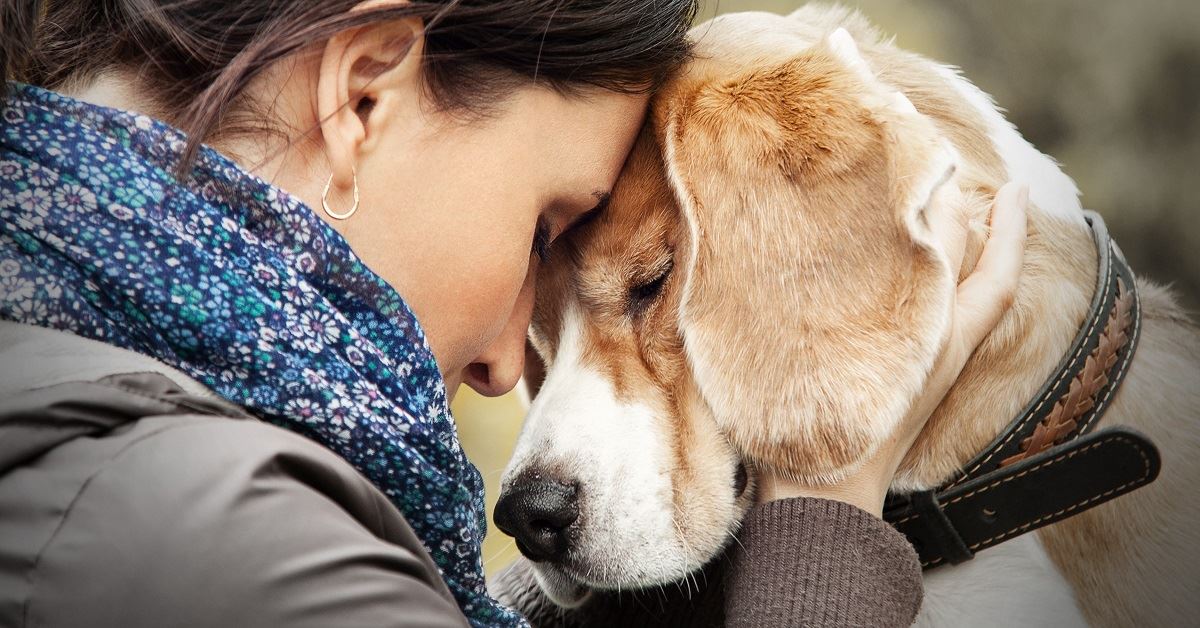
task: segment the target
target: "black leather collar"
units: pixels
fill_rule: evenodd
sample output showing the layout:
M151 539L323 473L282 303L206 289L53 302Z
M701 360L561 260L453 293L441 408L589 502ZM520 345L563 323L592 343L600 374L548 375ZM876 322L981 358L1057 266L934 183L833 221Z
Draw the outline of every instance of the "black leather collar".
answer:
M1128 428L1117 426L1091 433L1123 380L1135 352L1141 329L1141 313L1134 275L1098 214L1085 212L1099 255L1097 284L1090 310L1067 355L1036 396L996 439L964 466L958 475L935 489L889 497L883 517L911 540L924 568L969 560L980 550L1073 515L1152 482L1157 476L1161 462L1156 448L1147 438Z

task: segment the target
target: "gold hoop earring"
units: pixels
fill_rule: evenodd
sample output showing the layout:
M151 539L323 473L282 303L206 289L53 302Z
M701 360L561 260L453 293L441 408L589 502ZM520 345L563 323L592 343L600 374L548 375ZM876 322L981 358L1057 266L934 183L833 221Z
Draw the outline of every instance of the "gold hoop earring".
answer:
M323 190L321 201L323 209L327 215L336 220L344 220L348 219L355 214L359 207L360 201L356 170L352 170L353 182L353 204L346 212L339 213L333 210L328 203L328 195L331 187L333 176L332 172Z

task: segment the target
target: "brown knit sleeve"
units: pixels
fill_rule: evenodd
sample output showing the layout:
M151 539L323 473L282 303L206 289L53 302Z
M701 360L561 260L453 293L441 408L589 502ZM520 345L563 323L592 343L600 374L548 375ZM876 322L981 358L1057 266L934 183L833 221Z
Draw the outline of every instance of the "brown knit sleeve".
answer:
M922 599L921 573L917 557L905 538L882 520L845 503L813 498L778 500L752 508L729 551L715 560L688 582L639 592L594 592L584 606L567 611L554 606L536 586L529 562L521 560L488 583L492 593L527 616L534 627L650 626L661 627L744 626L748 627L909 626L913 621Z
M879 518L843 502L812 498L776 500L755 507L749 514L731 550L732 563L725 584L727 626L911 626L924 595L918 558L905 537Z

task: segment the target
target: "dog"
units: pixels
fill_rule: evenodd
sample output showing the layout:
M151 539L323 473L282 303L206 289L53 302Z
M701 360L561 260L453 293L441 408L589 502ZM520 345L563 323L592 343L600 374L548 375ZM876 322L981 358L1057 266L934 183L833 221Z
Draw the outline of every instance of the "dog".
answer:
M887 437L923 386L948 326L948 298L978 258L994 193L1009 180L1031 185L1028 244L1019 289L1008 313L976 352L904 460L891 488L899 496L943 486L1007 427L1070 350L1096 292L1098 253L1073 181L1004 119L990 98L949 67L896 48L855 11L810 5L789 16L755 13L723 15L695 28L696 57L653 98L649 119L603 215L556 243L540 274L530 339L546 370L502 482L502 507L532 492L553 503L570 502L571 517L516 535L521 552L534 558L538 583L557 605L575 607L593 590L648 587L677 581L705 565L731 543L754 495L754 468L768 465L812 482L835 482ZM1200 333L1166 288L1137 279L1139 348L1100 423L1130 426L1158 443L1164 471L1154 484L982 551L969 561L926 570L921 625L1188 625L1196 620L1200 499L1188 479L1200 477ZM928 217L951 210L970 216L973 234L960 277L954 276Z

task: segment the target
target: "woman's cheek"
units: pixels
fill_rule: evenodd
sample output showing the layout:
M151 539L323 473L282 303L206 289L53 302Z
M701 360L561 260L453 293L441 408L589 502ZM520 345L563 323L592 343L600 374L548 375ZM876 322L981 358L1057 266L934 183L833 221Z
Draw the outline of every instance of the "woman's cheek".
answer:
M462 297L454 306L458 311L456 330L446 330L457 336L457 346L450 351L454 356L441 366L444 373L457 373L473 362L484 353L503 331L511 318L528 275L533 274L531 261L528 251L520 262L514 262L515 252L500 250L508 247L498 246L492 249L493 254L476 262L473 285L459 287L457 291Z

